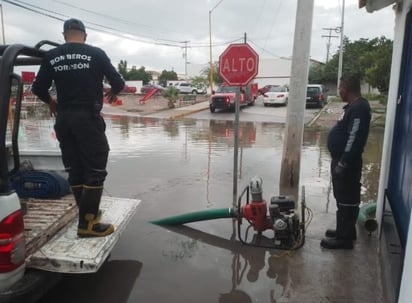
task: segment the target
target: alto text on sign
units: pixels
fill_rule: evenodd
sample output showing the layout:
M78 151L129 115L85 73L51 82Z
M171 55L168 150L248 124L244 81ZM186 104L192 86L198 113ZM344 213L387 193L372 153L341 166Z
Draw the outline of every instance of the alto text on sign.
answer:
M231 44L221 55L219 58L219 70L220 74L225 81L228 85L241 86L245 86L257 75L258 71L258 54L247 44Z

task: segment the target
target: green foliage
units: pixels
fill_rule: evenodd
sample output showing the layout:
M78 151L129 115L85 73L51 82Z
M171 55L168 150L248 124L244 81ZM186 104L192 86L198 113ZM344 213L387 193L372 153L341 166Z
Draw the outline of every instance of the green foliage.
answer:
M179 96L179 91L176 87L172 86L168 86L162 93L162 96L169 100L168 104L169 108L174 108L175 106L174 102L175 103L178 100Z
M213 84L221 85L223 83L223 79L221 77L219 73L219 67L218 62L215 62L213 66ZM201 75L208 79L208 86L210 83L210 66L207 66L201 71Z
M363 94L363 97L370 101L379 101L380 104L385 105L387 104L387 96L382 94L375 94L371 93L369 94Z
M209 79L206 77L196 76L198 77L194 77L191 82L193 86L199 90L201 90L206 89L209 85Z
M124 79L126 79L127 73L127 61L125 60L120 60L120 63L118 65L118 69L119 73L123 76Z
M160 80L158 81L171 81L178 80L178 77L176 72L175 71L171 71L163 70L161 74L158 79Z
M343 59L342 74L356 74L363 80L367 82L372 86L377 88L382 93L387 93L389 82L393 42L385 37L370 39L360 39L351 43L346 36L343 42L344 47L343 52ZM309 79L309 83L325 83L329 82L336 83L338 74L339 50L332 56L330 61L324 65L315 65L310 68Z
M144 85L148 83L152 80L152 76L150 73L146 72L145 67L143 66L138 69L134 66L129 70L128 71L127 65L127 61L122 59L118 65L118 69L119 73L123 76L124 80L140 80L143 82L143 86Z
M391 64L392 53L393 47L393 42L389 40L384 37L379 38L381 39L376 39L376 48L365 56L365 60L368 60L368 66L365 71L365 80L373 86L377 88L381 93L387 95L389 89L389 85Z

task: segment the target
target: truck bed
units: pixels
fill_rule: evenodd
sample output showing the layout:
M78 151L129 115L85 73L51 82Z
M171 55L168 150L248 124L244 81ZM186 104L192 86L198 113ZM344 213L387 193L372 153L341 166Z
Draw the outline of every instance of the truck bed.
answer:
M26 256L30 256L41 247L53 236L61 229L70 222L77 218L78 210L73 195L70 195L57 200L29 199L21 201L23 209L25 213L24 219L26 246Z
M26 267L49 271L65 273L88 273L97 271L110 253L120 236L135 213L141 200L110 197L104 196L99 207L103 212L103 221L112 223L115 227L115 232L109 236L97 238L77 238L78 209L73 196L69 195L61 199L53 200L29 199L21 203L26 213L24 217L26 246Z

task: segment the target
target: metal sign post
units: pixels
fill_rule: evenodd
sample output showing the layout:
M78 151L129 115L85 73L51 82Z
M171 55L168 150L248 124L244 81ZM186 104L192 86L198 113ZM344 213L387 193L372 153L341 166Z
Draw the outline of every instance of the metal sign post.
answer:
M233 206L235 207L237 204L237 199L238 171L238 159L239 137L239 123L240 101L240 87L236 87L235 109L234 131L234 154L233 175Z

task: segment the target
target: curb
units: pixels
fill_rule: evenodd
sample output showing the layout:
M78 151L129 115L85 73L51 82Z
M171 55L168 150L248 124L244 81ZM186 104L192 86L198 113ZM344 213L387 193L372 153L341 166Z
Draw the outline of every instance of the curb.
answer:
M328 109L328 105L329 105L331 101L329 101L323 108L319 110L319 111L306 125L309 127L313 125L317 120L322 113Z
M175 120L184 117L184 116L192 114L198 112L208 109L208 107L203 107L205 108L199 108L191 110L183 111L182 113L178 113L174 115L169 116L167 119L170 120Z

